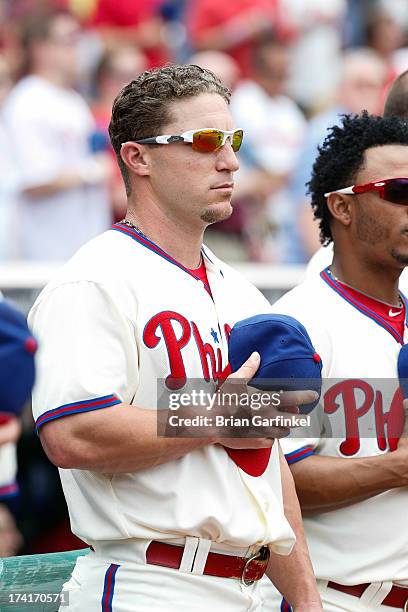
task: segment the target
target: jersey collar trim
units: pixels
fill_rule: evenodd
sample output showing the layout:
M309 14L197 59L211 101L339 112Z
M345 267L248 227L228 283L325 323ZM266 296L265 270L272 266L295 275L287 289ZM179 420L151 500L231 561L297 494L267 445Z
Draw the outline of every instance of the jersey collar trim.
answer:
M329 266L320 273L321 278L329 285L329 287L339 294L344 299L363 314L370 318L376 323L390 333L394 338L398 342L402 345L404 344L404 340L402 336L380 315L358 300L354 296L350 296L344 289L328 272ZM406 306L407 307L406 297L401 294Z
M173 265L179 268L197 280L202 282L199 276L195 274L172 257L156 244L147 238L143 236L128 226L120 223L117 223L112 226L112 229L125 234L140 244L158 255ZM208 284L204 284L205 289L211 294L210 288ZM208 259L209 259L208 255L202 249L203 255Z

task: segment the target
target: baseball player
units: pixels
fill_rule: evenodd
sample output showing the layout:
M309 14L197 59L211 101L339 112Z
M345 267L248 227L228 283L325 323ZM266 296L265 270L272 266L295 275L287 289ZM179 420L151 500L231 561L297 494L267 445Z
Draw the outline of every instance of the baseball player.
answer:
M221 610L225 612L259 610L259 580L266 571L293 602L298 612L319 612L321 606L302 533L300 514L290 471L273 440L208 437L170 438L157 436L157 398L160 391L181 392L193 377L214 390L228 362L227 334L236 321L271 308L260 293L201 244L205 226L230 216L234 173L238 169L237 153L242 140L242 131L234 127L228 107L229 93L211 72L192 66L172 66L145 72L122 90L115 102L109 131L128 192L128 212L125 220L81 248L36 300L29 319L40 341L37 382L33 399L34 416L41 440L50 459L59 467L73 532L92 546L92 553L79 559L63 594L70 598L68 610L131 612ZM271 449L269 463L258 477L242 470L225 449ZM256 353L232 377L252 378L260 362ZM312 402L316 394L307 390L299 394L299 404Z
M379 118L365 114L345 117L341 126L332 128L316 160L310 185L314 213L320 222L321 239L334 245L333 263L318 274L312 275L276 303L272 310L296 317L306 328L323 362L322 376L326 379L321 426L314 438L300 439L292 436L282 443L293 474L304 517L305 531L325 611L407 610L408 604L408 533L406 527L406 509L408 502L408 443L404 437L398 440L404 418L396 380L394 396L385 393L387 379L397 379L397 359L401 346L407 341L405 297L398 291L398 279L408 260L408 215L408 136L406 123L396 118ZM266 588L266 611L280 609ZM282 603L281 610L289 610L290 601Z
M389 91L384 104L384 117L388 117L395 116L406 119L408 116L408 70L398 76L393 83ZM327 266L330 266L333 258L333 245L330 243L319 249L313 256L308 264L306 272L308 274L320 273L321 270ZM408 270L404 269L401 274L399 283L400 289L404 294L408 294Z

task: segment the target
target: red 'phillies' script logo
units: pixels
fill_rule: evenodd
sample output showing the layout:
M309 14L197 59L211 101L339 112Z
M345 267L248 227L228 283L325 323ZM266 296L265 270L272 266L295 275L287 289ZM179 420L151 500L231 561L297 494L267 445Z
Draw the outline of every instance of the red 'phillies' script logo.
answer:
M404 414L401 389L397 388L388 411L384 412L383 392L374 389L367 381L356 379L349 379L335 384L324 395L324 411L328 414L333 414L342 406L344 411L346 438L340 445L339 450L345 456L353 456L360 450L360 437L359 420L373 408L378 448L384 452L387 448L387 441L390 450L395 450L398 441L402 433L404 424ZM359 391L359 395L363 399L357 400L355 391Z
M192 338L195 342L201 362L203 377L208 382L211 378L217 383L223 370L222 356L220 347L215 350L213 346L207 342L204 343L197 326L194 322L190 322L182 315L174 311L164 311L153 316L146 325L143 334L143 341L148 348L156 348L161 341L165 343L169 362L170 372L165 381L167 387L172 390L177 390L183 387L187 380L182 351ZM228 339L231 328L226 323L224 331Z

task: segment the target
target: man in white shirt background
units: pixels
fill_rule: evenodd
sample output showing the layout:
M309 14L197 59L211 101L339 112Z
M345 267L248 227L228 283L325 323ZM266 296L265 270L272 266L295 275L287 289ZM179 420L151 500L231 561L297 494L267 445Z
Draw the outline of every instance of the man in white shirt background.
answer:
M289 192L287 188L289 177L296 163L306 124L306 120L294 101L286 95L286 83L288 76L289 52L285 45L275 37L272 32L268 32L256 43L252 56L254 79L243 81L236 89L231 100L231 109L237 125L242 126L246 133L242 156L242 180L256 176L256 179L250 187L252 205L247 220L250 225L249 232L253 234L252 247L258 251L251 253L253 260L285 263L290 246L287 242L288 228L293 222ZM259 175L253 174L256 168Z
M69 13L59 10L55 10L30 16L23 26L21 36L25 75L12 90L5 105L4 118L11 148L10 155L17 169L20 189L16 212L18 254L20 258L32 260L66 260L85 242L108 227L110 223L109 203L105 184L109 166L103 155L93 153L90 146L94 123L87 104L73 88L77 64L77 44L79 40L79 25Z

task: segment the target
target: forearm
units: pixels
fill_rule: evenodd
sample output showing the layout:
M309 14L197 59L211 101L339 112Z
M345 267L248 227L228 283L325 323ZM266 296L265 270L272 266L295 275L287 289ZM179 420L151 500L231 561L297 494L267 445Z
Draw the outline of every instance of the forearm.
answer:
M330 511L351 505L379 494L387 490L408 485L408 468L396 452L385 455L347 459L343 458L315 456L307 458L292 465L291 469L295 482L298 496L303 514L311 514Z
M83 183L82 179L79 174L71 174L61 175L52 181L24 189L22 194L25 196L33 199L46 197L56 193L78 187Z
M81 165L78 169L58 175L54 179L47 182L27 187L22 191L25 196L33 199L46 197L61 192L87 185L96 185L108 181L112 173L112 162L108 155L104 153L98 153L87 158L82 161Z
M132 472L156 466L166 462L178 459L194 449L213 443L213 439L158 437L157 432L157 410L144 410L126 404L122 404L100 410L68 416L45 424L40 431L41 441L50 460L60 467L72 469L84 469L104 473L121 473Z
M285 515L296 536L296 543L290 555L284 556L272 553L268 567L267 573L269 577L288 602L297 610L303 609L308 610L320 610L320 598L318 593L314 574L310 559L302 524L302 519L293 479L286 461L281 452L281 464L282 484Z

